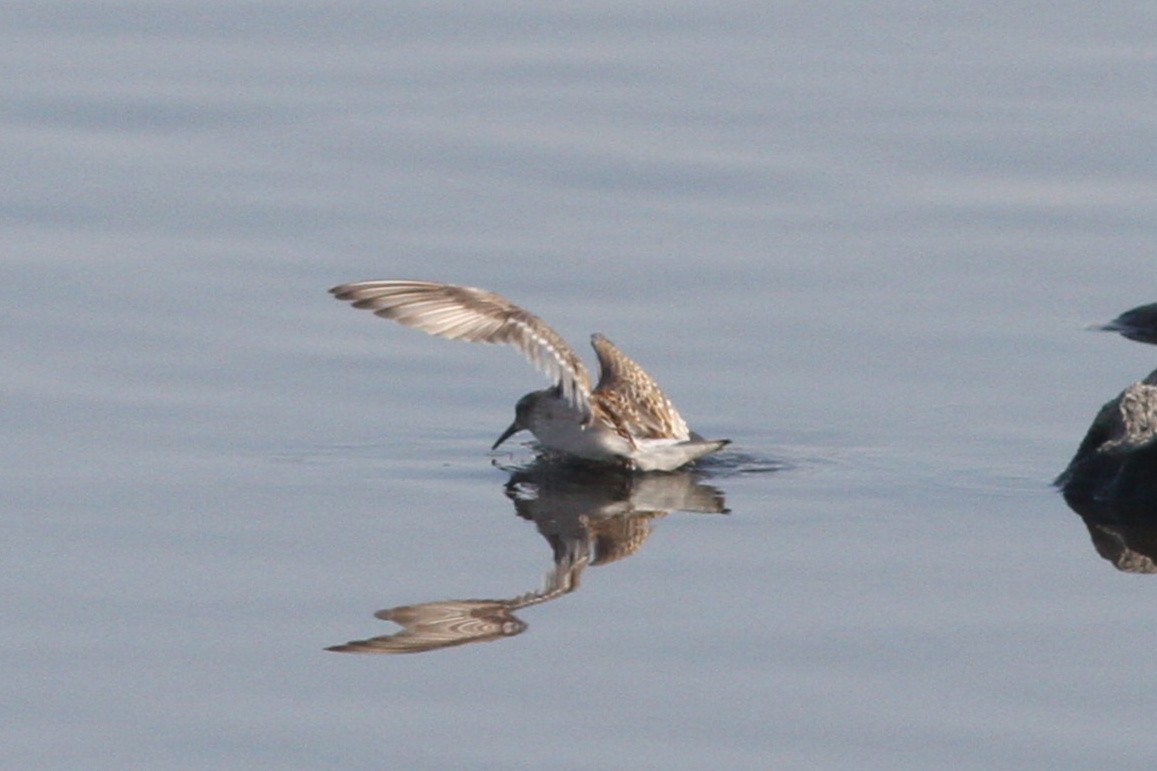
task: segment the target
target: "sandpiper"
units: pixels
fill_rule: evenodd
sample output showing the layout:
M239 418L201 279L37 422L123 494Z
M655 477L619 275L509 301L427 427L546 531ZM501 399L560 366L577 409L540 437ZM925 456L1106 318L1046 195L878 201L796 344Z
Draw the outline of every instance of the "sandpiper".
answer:
M671 471L727 445L730 440L705 440L692 431L653 379L600 333L590 339L600 365L599 381L592 391L589 373L573 349L541 319L494 293L476 288L431 282L403 280L373 280L340 285L330 290L336 298L400 323L447 339L510 344L523 353L536 367L554 380L554 386L527 394L517 402L515 419L492 446L494 450L517 431L529 430L545 448L592 461L612 463L643 471Z

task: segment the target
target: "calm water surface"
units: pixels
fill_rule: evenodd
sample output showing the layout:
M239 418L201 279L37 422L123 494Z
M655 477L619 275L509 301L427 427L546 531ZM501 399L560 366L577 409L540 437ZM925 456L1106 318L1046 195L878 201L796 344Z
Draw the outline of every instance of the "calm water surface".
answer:
M1065 7L1022 0L994 9L931 10L922 4L507 4L496 10L448 1L398 9L363 3L16 3L2 33L2 215L3 485L7 516L3 765L18 768L943 768L1151 768L1156 761L1152 610L1157 578L1116 569L1104 532L1087 528L1051 487L1100 404L1154 368L1153 349L1082 328L1157 297L1153 11L1144 3ZM495 289L543 316L580 349L599 330L649 368L698 432L735 443L694 473L648 483L532 476L526 447L492 455L485 450L510 420L515 399L543 382L513 351L441 342L343 307L324 292L342 281L393 276L447 280ZM427 652L357 656L323 649L400 631L373 612L409 606L410 635Z

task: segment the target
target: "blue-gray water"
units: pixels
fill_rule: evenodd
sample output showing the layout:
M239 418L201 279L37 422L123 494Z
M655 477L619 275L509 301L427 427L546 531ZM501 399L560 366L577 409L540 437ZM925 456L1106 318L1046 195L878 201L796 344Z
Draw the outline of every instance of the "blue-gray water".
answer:
M0 188L3 507L5 511L2 764L14 768L963 768L1151 768L1156 759L1152 605L1157 578L1120 572L1095 551L1086 527L1051 487L1099 405L1154 368L1154 349L1082 328L1157 297L1156 15L1148 3L1013 3L971 8L913 3L416 3L60 3L10 4L0 36ZM393 277L446 280L494 289L542 315L587 355L587 334L601 330L659 379L698 432L735 440L698 481L722 493L730 514L672 513L654 520L638 552L585 570L574 592L515 613L529 628L511 638L410 655L352 656L323 648L398 630L374 610L443 600L512 598L542 588L552 549L503 492L509 476L486 451L521 396L544 382L513 351L439 341L337 304L324 291L340 281Z

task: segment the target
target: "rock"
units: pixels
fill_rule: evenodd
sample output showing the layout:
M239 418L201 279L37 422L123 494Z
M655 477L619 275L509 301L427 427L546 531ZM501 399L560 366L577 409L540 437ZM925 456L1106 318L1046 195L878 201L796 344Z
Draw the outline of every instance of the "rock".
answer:
M1144 343L1157 344L1157 303L1137 307L1123 313L1112 321L1104 325L1093 327L1098 330L1116 332L1129 339Z
M1069 465L1055 481L1069 496L1099 500L1149 501L1157 505L1157 370L1141 381L1132 384L1113 400L1104 405L1098 413Z

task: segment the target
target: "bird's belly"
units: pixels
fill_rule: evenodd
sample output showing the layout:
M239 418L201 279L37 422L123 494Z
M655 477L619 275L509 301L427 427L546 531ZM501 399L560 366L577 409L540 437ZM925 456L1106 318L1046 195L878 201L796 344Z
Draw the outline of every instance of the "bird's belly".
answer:
M632 451L630 444L615 432L597 423L585 427L578 421L565 420L545 422L534 427L532 431L541 444L550 449L567 453L590 460L603 461L621 460L629 457Z
M541 399L532 415L530 430L545 448L591 461L623 464L640 471L667 471L675 469L722 447L727 442L702 440L698 436L651 438L636 437L634 443L627 440L606 423L596 419L589 424L584 424L581 415L560 400Z
M533 432L541 444L546 448L596 462L624 464L640 471L671 471L723 446L721 442L697 441L682 441L670 438L637 440L634 446L614 431L599 424L583 427L579 422L563 423L559 422L536 426Z

